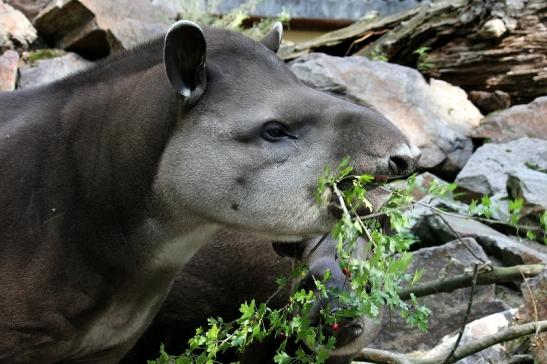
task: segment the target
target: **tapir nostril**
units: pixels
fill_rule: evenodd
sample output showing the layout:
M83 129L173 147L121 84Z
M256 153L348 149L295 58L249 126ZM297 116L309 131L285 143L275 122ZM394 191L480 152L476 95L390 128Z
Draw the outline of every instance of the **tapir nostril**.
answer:
M391 172L396 175L400 175L405 173L409 168L409 162L408 157L400 156L391 156L389 159L389 167Z
M419 149L413 146L409 147L405 145L405 146L398 151L394 154L389 157L388 162L390 173L396 176L405 176L409 174L417 167L418 161L421 156Z

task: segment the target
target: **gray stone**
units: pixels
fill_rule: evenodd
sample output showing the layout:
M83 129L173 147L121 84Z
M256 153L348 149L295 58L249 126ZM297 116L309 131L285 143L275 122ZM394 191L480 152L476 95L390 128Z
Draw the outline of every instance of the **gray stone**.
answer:
M28 19L19 11L1 1L0 2L0 52L9 49L22 48L26 49L37 37L37 32Z
M18 84L18 88L25 89L23 88L35 87L55 81L87 67L92 64L92 63L73 53L69 53L58 57L47 59L38 60L32 65L26 65L19 68L20 76Z
M507 29L506 25L502 20L498 18L494 18L489 20L485 22L478 32L479 36L485 39L495 39L499 38L506 33Z
M418 226L426 217L433 214L434 212L432 208L436 208L443 211L466 215L468 212L469 206L462 202L454 200L450 198L438 197L430 195L426 195L416 202L412 207L404 211L404 215L409 218L409 223L407 227L415 233L421 234L420 236L424 237L424 242L434 245L438 245L438 243L433 242L434 238L428 236L429 231L429 227L425 227L423 228ZM423 229L424 231L418 231L415 229ZM442 242L448 241L447 239ZM440 235L443 232L439 232Z
M459 345L460 347L485 337L485 336L492 335L510 326L515 315L517 309L513 309L502 312L493 314L474 321L467 324ZM496 344L479 352L462 359L455 363L460 364L497 363L503 362L510 358L510 354L503 344ZM437 346L426 352L413 352L408 356L415 359L431 360L439 359L439 363L443 361L453 348L457 339L459 332L455 332L442 338Z
M531 264L547 264L547 253L542 245L534 241L529 241L524 239L505 237L507 236L495 236L491 235L477 237L477 240L488 254L495 256L506 265Z
M513 239L497 231L482 223L475 220L446 215L439 217L439 215L422 215L412 229L423 245L438 245L462 237L467 237L474 238L488 254L494 256L505 265L532 264L547 264L547 251L545 247L535 242L517 238Z
M16 9L22 12L27 18L32 20L51 0L3 0L8 4L9 4Z
M470 288L463 288L450 293L442 293L417 299L432 311L429 323L429 331L425 333L407 327L403 320L396 314L384 314L384 320L380 334L370 346L376 348L404 352L409 352L417 350L428 350L432 348L438 343L440 338L457 330L461 325L468 304ZM474 264L488 261L486 254L473 238L463 238L465 245L458 241L454 241L438 247L423 248L413 253L414 259L409 271L413 272L417 269L424 267L425 271L421 281L426 282L463 273L472 270ZM469 319L470 321L509 309L505 303L496 298L494 285L476 287L474 302Z
M521 213L525 216L538 213L547 209L547 140L528 138L522 138L503 144L488 143L482 146L474 153L456 179L456 183L461 187L477 195L487 195L492 196L493 206L499 206L494 212L494 216L501 220L507 220L507 199L522 197L526 203Z
M379 61L371 61L364 57L355 56L349 57L335 57L317 53L305 56L293 62L291 68L302 81L317 89L339 95L359 104L373 107L385 115L401 129L413 143L419 146L423 153L420 163L420 167L429 168L435 167L446 172L456 172L461 169L472 153L472 143L468 137L473 127L477 126L482 117L481 113L468 99L464 91L443 81L432 79L428 83L419 72L411 68Z
M36 27L43 37L58 48L76 52L88 58L94 59L103 57L113 52L130 48L138 44L156 37L165 32L174 20L164 8L157 6L146 0L58 0L53 2L38 14L34 21Z
M416 178L416 183L414 188L411 193L414 200L419 200L423 198L429 194L429 190L434 183L439 186L448 184L449 183L433 174L428 172L417 175ZM448 197L453 195L450 193L445 196Z
M477 128L472 131L472 136L476 138L485 138L498 143L517 139L523 137L532 137L547 140L547 96L536 98L533 102L523 105L517 105L508 109L489 115L482 120Z
M194 1L176 0L151 0L152 5L159 8L172 19L176 19L178 15L184 16L184 14L188 12L200 13L204 13L208 10L206 4Z
M0 92L6 91L10 91L14 90L16 85L19 56L17 52L10 50L8 50L0 56Z

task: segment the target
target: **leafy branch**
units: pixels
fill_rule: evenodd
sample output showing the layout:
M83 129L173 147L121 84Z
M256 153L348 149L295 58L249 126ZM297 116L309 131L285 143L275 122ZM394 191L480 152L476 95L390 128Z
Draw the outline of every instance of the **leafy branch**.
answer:
M240 308L241 317L231 322L225 322L220 318L209 318L207 328L198 328L194 337L190 339L188 349L180 356L170 356L162 349L156 363L165 364L216 363L218 355L228 350L244 351L249 345L272 335L283 340L273 360L277 363L323 363L335 346L335 337L327 335L323 329L326 324L335 327L338 321L365 316L377 317L385 305L389 306L391 310L398 310L410 325L426 330L429 310L418 303L415 296L411 294L408 302L400 298L398 293L406 283L413 283L419 279L419 271L413 277L407 273L412 257L407 251L414 239L404 231L390 236L384 234L378 221L371 218L361 219L357 213L363 208L373 208L367 197L367 187L379 185L374 176L364 175L355 178L350 175L353 170L347 158L332 172L327 167L319 180L316 196L318 202L331 206L333 197L342 216L330 234L338 241L336 257L351 289L334 293L325 283L331 278L328 270L322 279L315 279L315 289L308 291L301 289L294 291L284 307L272 310L266 303L257 304L253 299L250 303L243 303ZM388 216L395 230L402 231L407 221L396 207L410 200L393 194L383 213ZM310 325L310 313L312 305L328 297L337 297L340 310L333 312L327 307L322 308L319 326ZM356 240L364 234L369 242L360 255L370 257L364 260L354 258L356 249L361 249ZM285 350L289 339L302 346L291 355ZM287 287L291 279L279 278L278 283L279 287L274 296ZM292 274L292 278L305 276L306 268L299 266ZM349 178L351 186L345 190L339 187L345 178Z
M422 201L416 201L411 197L416 181L415 176L409 177L404 188L395 188L386 184L386 178L382 176L354 175L348 159L344 159L333 171L327 167L319 179L315 195L317 202L323 206L335 208L342 214L330 234L337 242L337 258L351 290L333 292L326 283L330 278L330 271L321 279L314 279L315 289L307 291L302 289L294 290L285 306L278 309L267 307L270 299L288 287L291 280L285 277L278 279L279 288L265 303L245 302L240 307L241 317L231 322L225 322L220 318L209 318L207 328L198 328L185 353L179 356L171 356L163 351L155 363L164 364L217 363L217 355L229 350L243 351L250 345L272 335L282 340L274 358L276 364L323 363L335 346L335 337L324 332L323 328L329 325L333 327L340 321L365 316L376 318L384 307L399 312L409 325L426 332L429 310L417 302L417 297L434 292L478 284L505 279L514 280L517 273L522 276L537 274L541 266L520 266L508 268L497 268L488 266L486 271L477 268L474 276L464 275L439 282L417 284L424 271L419 269L412 275L407 272L413 257L407 250L415 241L409 230L410 217L404 212L415 204L427 207L440 216L445 215L494 223L502 223L491 218L491 201L486 197L470 206L468 215L445 211ZM341 308L333 313L327 306L321 310L320 324L316 326L311 324L309 317L313 305L328 297L336 297ZM372 212L373 208L367 196L371 188L384 190L390 194L388 202L377 212ZM439 197L454 192L457 186L453 184L432 184L428 192ZM522 209L522 201L515 200L510 205L511 220L506 223L518 228L519 215ZM388 218L393 234L385 234L378 219L384 216ZM299 266L291 273L293 278L306 276L306 267ZM300 345L295 353L288 353L286 349L289 339ZM391 354L392 362L410 363L402 354ZM446 363L459 356L462 349L455 346ZM356 243L360 236L365 236L368 242L363 248ZM544 235L547 224L547 214L540 218ZM364 210L371 212L363 217L359 212ZM380 351L369 351L372 356L379 355ZM354 254L357 249L365 249L359 254ZM355 256L368 257L360 260Z

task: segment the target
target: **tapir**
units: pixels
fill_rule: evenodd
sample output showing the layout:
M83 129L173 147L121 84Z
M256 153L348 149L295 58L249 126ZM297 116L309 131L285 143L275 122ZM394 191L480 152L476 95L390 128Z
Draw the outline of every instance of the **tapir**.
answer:
M351 278L344 275L337 257L337 241L329 236L323 240L319 237L304 240L295 244L272 243L248 233L223 230L216 234L214 240L199 250L178 274L166 299L152 323L128 355L122 360L122 364L143 364L158 357L160 344L164 344L166 352L178 355L186 349L188 340L193 337L198 327L206 327L208 317L221 317L227 322L234 320L240 316L239 307L241 303L254 300L259 304L267 301L270 308L280 308L287 304L291 289L303 289L316 291L315 299L310 315L310 321L317 325L321 320L319 312L322 308L334 311L345 307L336 292L351 291ZM339 329L335 332L327 325L323 326L326 336L334 335L338 341L336 347L326 364L350 364L355 354L375 338L380 320L364 317L350 320L339 319ZM228 352L218 356L217 361L224 363L238 361L243 364L272 363L281 340L273 336L251 346L241 354ZM290 276L297 264L304 264L309 269L304 277L297 277L291 285L278 292L277 278ZM326 298L317 295L314 279L321 280L328 269L331 277L326 283L333 294ZM360 239L352 254L354 259L364 259L364 240Z
M318 204L314 198L317 181L325 166L336 167L344 157L349 157L357 174L405 175L415 167L419 152L394 124L375 111L333 97L304 86L275 54L283 32L278 24L260 43L235 32L204 27L185 20L175 23L162 38L112 56L86 70L50 84L0 95L0 363L115 363L122 358L148 326L161 305L178 270L221 228L245 230L279 242L294 242L327 232L337 219L338 209L335 204ZM383 200L379 189L368 191L372 202Z

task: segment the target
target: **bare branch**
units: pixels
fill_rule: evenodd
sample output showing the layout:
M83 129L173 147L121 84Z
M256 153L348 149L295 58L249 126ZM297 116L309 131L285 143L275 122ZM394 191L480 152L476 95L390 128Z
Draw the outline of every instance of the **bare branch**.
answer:
M473 274L466 273L449 278L437 280L414 285L406 288L399 292L401 299L406 300L410 298L412 292L416 297L420 297L438 293L451 292L457 289L470 286L473 278ZM477 278L477 285L485 285L495 283L503 283L517 281L521 281L526 277L532 277L541 273L546 266L539 264L532 264L530 265L519 265L508 267L492 267L492 270L485 272L479 272Z
M461 359L476 353L484 349L502 342L510 341L520 337L532 334L536 332L536 324L539 332L547 331L547 320L542 321L532 322L503 329L496 333L476 340L459 348L455 353L452 359L449 363L454 363Z
M364 348L360 353L356 359L353 363L362 363L357 360L363 360L367 362L387 364L415 364L415 362L408 358L406 355L378 349Z

